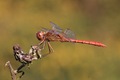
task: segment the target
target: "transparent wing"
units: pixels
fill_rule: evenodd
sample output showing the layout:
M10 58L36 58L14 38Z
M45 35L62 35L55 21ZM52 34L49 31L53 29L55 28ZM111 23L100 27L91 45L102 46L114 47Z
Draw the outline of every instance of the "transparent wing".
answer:
M62 33L63 31L59 26L54 23L50 21L51 27L52 25L52 30L56 31L57 32Z
M67 38L70 38L75 39L75 36L74 31L73 33L70 29L66 29L64 32L64 36Z
M70 29L66 29L64 32L63 29L62 30L59 26L52 22L50 22L51 26L52 26L52 30L57 34L61 34L65 37L67 38L71 38L75 39L75 35Z

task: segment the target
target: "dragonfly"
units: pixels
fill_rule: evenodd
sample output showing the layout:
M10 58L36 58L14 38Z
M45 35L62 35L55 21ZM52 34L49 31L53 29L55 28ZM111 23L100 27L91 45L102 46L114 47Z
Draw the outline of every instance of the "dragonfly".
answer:
M50 22L50 23L52 27L52 29L48 29L44 28L40 31L39 30L36 34L37 39L40 41L38 45L42 45L43 44L42 48L43 47L44 48L46 43L47 43L49 51L49 53L54 52L54 51L51 45L50 46L50 42L58 41L61 42L65 42L80 43L85 44L92 45L100 47L105 47L106 45L100 42L92 41L83 40L75 39L74 36L75 36L73 32L69 29L64 30L62 29L56 24L52 22Z

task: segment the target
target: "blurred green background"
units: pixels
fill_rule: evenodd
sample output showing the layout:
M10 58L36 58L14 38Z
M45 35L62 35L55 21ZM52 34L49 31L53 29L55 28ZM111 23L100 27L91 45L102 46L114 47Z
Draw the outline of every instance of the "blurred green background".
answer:
M26 73L21 80L120 80L120 0L0 0L0 35L1 33L0 40L0 79L3 80L11 80L10 74L8 68L3 66L4 65L6 61L10 60L12 65L15 70L19 65L20 67L20 63L16 61L15 60L13 56L12 46L15 44L19 44L26 53L29 51L30 46L38 43L39 42L36 38L35 33L40 30L41 30L41 27L50 28L51 28L49 21L51 21L57 24L62 28L64 29L69 28L76 34L76 38L78 39L89 40L97 41L105 43L107 46L106 48L101 48L93 46L80 44L65 43L55 42L51 42L55 52L42 60L34 61L32 65L31 63L30 70L26 67L23 69ZM47 49L44 50L43 53L47 52Z

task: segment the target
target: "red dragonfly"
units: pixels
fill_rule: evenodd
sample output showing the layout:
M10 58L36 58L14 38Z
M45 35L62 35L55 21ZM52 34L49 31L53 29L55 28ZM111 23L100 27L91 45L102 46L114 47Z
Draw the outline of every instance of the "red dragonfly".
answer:
M37 39L41 41L38 45L40 45L44 44L43 47L44 49L45 43L46 41L48 46L49 52L49 53L53 51L53 49L49 42L52 41L69 42L78 43L79 43L92 45L100 47L104 47L107 46L99 42L90 41L82 40L78 40L73 38L73 37L69 36L70 33L72 36L74 36L73 32L71 30L67 29L64 31L57 25L55 23L51 22L50 23L52 27L52 29L49 29L43 28L43 30L37 32L36 35Z

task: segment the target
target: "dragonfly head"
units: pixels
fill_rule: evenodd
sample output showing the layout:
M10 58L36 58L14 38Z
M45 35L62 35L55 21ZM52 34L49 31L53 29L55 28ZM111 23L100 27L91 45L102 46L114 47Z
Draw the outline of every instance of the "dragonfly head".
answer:
M44 38L44 36L45 32L41 31L40 31L36 33L36 36L38 40L43 40Z

